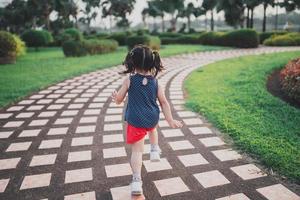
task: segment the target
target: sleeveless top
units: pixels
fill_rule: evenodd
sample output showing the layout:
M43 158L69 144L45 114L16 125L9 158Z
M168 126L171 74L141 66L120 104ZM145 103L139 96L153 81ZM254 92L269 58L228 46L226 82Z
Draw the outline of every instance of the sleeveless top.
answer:
M137 73L130 76L130 85L128 91L128 100L126 109L125 114L125 120L129 124L136 127L141 128L152 128L156 126L159 120L159 115L160 111L158 105L156 101L157 100L158 86L157 79L150 75L142 75ZM143 79L147 77L147 84L143 86Z

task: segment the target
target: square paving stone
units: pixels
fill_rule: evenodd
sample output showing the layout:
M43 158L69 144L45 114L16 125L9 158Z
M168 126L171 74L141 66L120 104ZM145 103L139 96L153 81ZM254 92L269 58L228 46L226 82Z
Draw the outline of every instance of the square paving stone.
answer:
M0 113L0 119L6 119L13 115L12 113Z
M96 126L78 126L75 132L76 133L94 133L96 129Z
M132 173L131 167L129 163L125 163L123 164L107 165L105 167L106 174L108 178L113 177L122 176L131 175Z
M186 184L183 181L180 177L173 177L175 178L171 178L154 181L154 183L159 192L161 196L165 196L190 191Z
M81 118L79 123L96 123L97 121L97 117L83 117Z
M71 124L74 118L61 118L57 119L54 123L54 124L59 125L64 125Z
M178 117L195 117L196 115L196 114L190 111L181 111L176 113L180 116Z
M68 109L80 109L85 105L83 104L70 104L68 107Z
M68 128L69 127L66 127L62 128L53 128L49 129L48 133L46 134L49 135L63 135L67 134Z
M7 159L0 159L0 170L11 169L17 168L16 167L17 165L21 159L22 158L9 158Z
M93 143L93 136L90 136L86 137L81 137L73 138L72 141L71 146L79 146L88 145L92 145Z
M244 180L247 180L262 177L266 176L268 175L263 172L257 167L253 164L245 164L247 165L243 165L229 168L231 169L231 170Z
M216 199L217 200L250 200L245 194L241 193L237 194L235 194L220 198Z
M273 185L257 189L257 191L269 200L300 200L300 197L288 189L284 186L280 184L275 184L277 185Z
M242 156L235 151L231 149L224 149L220 150L212 151L213 154L221 161L236 160L242 158Z
M3 139L8 138L14 133L11 131L3 131L5 132L0 132L0 139Z
M169 144L173 150L183 150L188 149L192 149L195 147L187 140L181 140L183 141L179 141L169 142Z
M101 111L101 109L86 109L84 113L84 115L99 115Z
M200 165L206 164L210 163L199 153L195 154L193 154L178 156L179 160L182 162L185 167Z
M126 186L111 188L110 191L112 196L112 200L132 200L132 198L130 192L130 185Z
M169 125L167 121L165 120L160 120L159 122L159 126L162 127L169 127Z
M122 157L127 156L126 151L124 147L118 147L114 148L111 148L103 149L103 157L106 158L111 158Z
M42 99L38 101L37 100L37 104L48 104L52 102L54 100L52 99Z
M96 196L95 192L85 192L83 193L74 194L70 195L66 195L64 198L64 200L96 200Z
M62 95L60 94L51 94L46 97L48 98L57 99L58 98Z
M67 94L62 97L66 98L74 98L79 94Z
M103 107L103 103L90 103L88 107L89 108L102 108Z
M71 100L72 99L60 98L62 99L57 99L55 102L55 103L60 104L65 104L70 102Z
M201 119L197 118L190 118L186 119L183 119L184 123L184 124L189 125L199 125L203 124L203 121Z
M48 119L44 119L42 120L32 120L30 124L28 125L31 126L43 126L47 124L49 120Z
M3 193L5 190L8 184L10 179L0 179L0 193Z
M57 154L49 154L45 155L39 155L33 156L33 157L31 161L29 166L33 167L34 166L50 165L54 164L57 156Z
M8 122L2 127L7 128L12 128L19 127L25 122L23 121L10 121Z
M56 104L48 106L47 110L58 110L63 108L64 104Z
M35 113L33 112L29 112L25 113L21 113L16 116L16 118L28 118L32 117Z
M38 117L52 117L58 112L54 111L44 111L46 112L41 112Z
M161 131L164 137L168 138L169 137L175 137L184 136L184 135L180 129L165 129L167 130L163 130Z
M44 97L46 95L33 95L29 98L32 99L39 99Z
M34 188L45 187L50 185L51 175L51 173L43 173L45 174L29 175L24 177L22 184L20 188L20 190Z
M197 135L206 134L210 134L213 132L207 127L192 127L190 128L189 128L192 133L192 134Z
M220 146L226 144L218 137L207 137L209 138L204 138L198 140L205 146L208 147L216 146Z
M106 97L97 97L93 99L93 102L106 102L108 98Z
M229 180L218 171L217 170L213 170L213 171L204 172L202 173L194 174L194 176L203 187L206 188L223 185L226 184L230 183Z
M104 121L106 122L110 122L121 121L122 119L122 115L107 115L106 117L105 115Z
M13 106L9 108L8 107L7 111L19 111L23 109L25 107L23 106Z
M16 143L11 143L7 149L6 152L22 151L24 151L28 150L32 142L20 142Z
M103 135L103 143L109 143L122 142L124 141L123 134L111 134L109 135Z
M92 168L82 168L84 169L79 169L66 171L65 178L65 183L69 183L80 182L89 181L93 180Z
M23 100L18 103L19 104L28 105L33 103L35 100Z
M152 162L149 160L143 161L143 163L145 167L147 172L151 172L165 170L172 169L172 167L166 158L161 158L161 161L159 162Z
M123 108L108 108L106 112L108 114L119 114L123 113Z
M81 151L73 152L69 152L68 157L68 161L66 162L75 162L82 161L91 160L92 154L90 153L93 153L89 150L87 151Z
M26 109L29 111L37 111L43 109L44 105L34 105L29 107Z
M77 110L66 110L68 111L63 111L61 115L62 116L73 116L77 115L79 111Z
M172 107L177 111L184 110L184 107L181 105L176 105Z
M105 124L104 127L104 131L116 131L123 130L123 124L121 123L116 123L112 124Z
M144 146L144 150L143 154L149 154L150 153L151 145L149 144L145 144ZM145 138L146 140L146 137Z
M89 101L89 98L77 98L73 101L76 103L85 103Z
M38 136L41 131L41 129L36 129L32 130L25 130L20 133L18 137L34 137Z
M43 140L39 146L39 149L47 149L54 148L58 148L60 147L62 143L62 139L54 139L50 140Z

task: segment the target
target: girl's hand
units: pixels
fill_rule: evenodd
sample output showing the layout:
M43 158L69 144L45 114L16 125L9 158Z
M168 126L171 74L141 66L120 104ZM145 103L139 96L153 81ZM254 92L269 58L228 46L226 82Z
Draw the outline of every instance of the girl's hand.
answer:
M111 97L113 102L116 102L117 91L116 90L112 93Z
M173 128L181 128L183 125L181 121L175 120L170 120L172 121L168 122L170 127Z

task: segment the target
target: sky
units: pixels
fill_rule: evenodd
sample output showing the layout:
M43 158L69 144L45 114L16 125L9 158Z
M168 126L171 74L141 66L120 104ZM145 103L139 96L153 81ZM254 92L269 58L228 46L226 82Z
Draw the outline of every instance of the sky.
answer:
M132 26L134 26L142 22L142 18L141 13L144 8L147 7L147 0L136 0L136 4L135 4L133 12L128 16L129 21L130 21ZM97 26L109 28L109 19L102 19L101 16L100 9L96 11L99 12L98 16L95 21L92 21L91 25L93 26ZM263 9L262 6L255 8L255 12L254 16L262 17L263 13ZM195 7L201 5L202 0L186 0L184 4L188 4L190 2L194 3ZM0 0L0 6L4 6L8 3L12 1L10 0ZM78 4L79 5L79 9L83 9L85 4L80 1L82 0L75 0ZM269 7L267 11L267 14L275 13L275 9L271 7ZM222 19L223 17L223 13L221 12L217 14L216 15L216 19L220 18ZM279 8L279 13L283 13L286 11L282 8ZM55 18L55 13L53 13L51 18ZM204 19L204 16L200 16L199 19ZM78 15L80 17L84 15L81 13ZM152 19L148 19L149 21L154 20ZM166 20L168 20L168 16L167 15Z

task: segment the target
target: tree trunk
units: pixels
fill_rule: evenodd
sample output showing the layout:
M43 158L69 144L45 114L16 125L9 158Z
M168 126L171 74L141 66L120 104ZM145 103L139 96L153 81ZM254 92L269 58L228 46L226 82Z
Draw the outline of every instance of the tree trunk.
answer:
M176 30L176 20L177 22L176 17L173 16L175 15L172 15L171 24L172 33L173 32L177 31Z
M207 12L205 12L205 31L207 31L208 22L207 17Z
M211 31L214 31L214 19L213 8L211 11Z
M249 18L250 14L250 10L248 6L247 8L247 12L246 25L247 28L250 28L250 20Z
M188 24L187 22L188 28L188 32L190 32L191 26L191 20L189 15L187 18L187 20Z
M266 10L268 5L266 4L264 4L264 8L263 19L263 24L262 31L265 32L266 30Z
M254 8L252 8L251 11L250 25L250 28L253 28L253 24L254 24L253 20L254 16Z
M46 16L45 17L45 25L48 31L50 31L51 27L50 29L50 22L49 15L48 15Z
M164 16L161 16L162 20L162 32L165 32L165 25Z
M276 9L275 22L275 30L278 30L278 1L276 1L276 5L275 3Z

